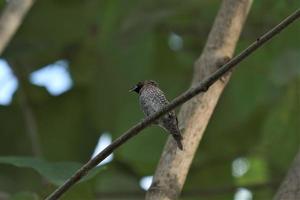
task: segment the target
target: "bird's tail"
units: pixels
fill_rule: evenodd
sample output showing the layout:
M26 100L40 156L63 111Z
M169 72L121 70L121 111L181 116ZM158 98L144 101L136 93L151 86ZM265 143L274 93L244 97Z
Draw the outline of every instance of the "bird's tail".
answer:
M172 135L176 142L179 149L182 150L183 150L182 139L183 139L179 131L177 134L172 134Z

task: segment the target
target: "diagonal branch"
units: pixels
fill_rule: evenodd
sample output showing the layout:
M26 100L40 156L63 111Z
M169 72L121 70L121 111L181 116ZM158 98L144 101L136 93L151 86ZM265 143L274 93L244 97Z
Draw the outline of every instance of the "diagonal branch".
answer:
M238 55L232 59L213 73L208 77L177 97L169 104L156 113L144 119L129 129L125 132L119 137L115 140L94 158L90 160L85 164L62 185L58 188L51 194L47 198L47 200L53 200L57 199L62 195L83 177L93 168L95 167L121 145L144 129L160 117L180 105L194 97L199 93L207 91L210 86L228 72L235 66L276 35L290 24L300 17L300 8L291 15L265 34L259 38L253 43Z
M181 153L177 153L172 141L168 140L165 146L161 157L155 172L152 184L146 195L147 200L172 200L178 197L182 189L194 156L215 108L219 98L229 80L231 73L228 73L228 75L223 77L222 81L218 81L211 87L209 91L196 97L187 103L183 105L178 115L180 124L183 134L183 144L185 147L185 151ZM207 40L206 44L202 53L194 65L194 72L193 76L192 87L216 70L221 65L228 59L232 57L245 22L252 4L252 0L223 0Z
M0 19L0 54L3 54L2 53L9 42L22 22L26 14L34 3L34 0L9 0L2 13Z

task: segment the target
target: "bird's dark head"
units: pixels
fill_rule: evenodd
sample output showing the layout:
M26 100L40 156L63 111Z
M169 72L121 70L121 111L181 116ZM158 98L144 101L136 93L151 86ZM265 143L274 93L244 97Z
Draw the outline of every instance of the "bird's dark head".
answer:
M139 82L128 91L132 91L131 92L133 91L139 94L141 90L144 86L151 85L158 87L158 85L155 81L151 80L143 80L145 81L141 81Z

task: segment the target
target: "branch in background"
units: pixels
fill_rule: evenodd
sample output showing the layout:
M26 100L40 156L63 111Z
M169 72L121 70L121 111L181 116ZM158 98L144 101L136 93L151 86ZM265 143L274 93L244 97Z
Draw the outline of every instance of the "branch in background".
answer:
M27 81L26 79L19 69L16 68L13 63L9 63L14 73L18 80L19 86L19 98L18 98L20 106L22 112L27 134L30 141L33 155L37 157L41 157L42 156L42 152L38 133L37 121L32 108L28 99L28 97L26 93L26 87Z
M299 9L288 17L275 27L259 38L253 43L238 55L232 59L208 77L176 98L169 104L156 113L144 119L129 129L125 132L102 151L92 159L91 159L85 164L63 184L45 199L50 200L58 199L62 195L83 177L93 168L95 167L115 150L131 138L136 135L160 117L200 93L207 91L210 86L228 72L235 66L251 54L258 48L264 44L284 29L290 24L300 17L300 9ZM180 151L177 154L184 153ZM177 144L173 144L174 146Z
M222 81L218 81L211 87L209 91L196 97L186 104L182 106L178 116L183 135L183 145L185 148L182 153L177 153L176 148L170 138L166 143L154 176L152 184L146 195L146 200L166 200L177 199L181 192L193 159L201 139L214 110L219 98L223 91L230 77L230 72ZM201 55L195 63L193 79L191 88L195 86L201 81L217 70L219 66L225 62L227 58L232 58L235 48L248 13L252 4L252 0L223 0L203 51Z
M300 185L300 151L299 151L296 156L294 161L287 175L281 185L274 198L274 200L293 200L300 199L300 189L299 191Z
M11 39L21 24L25 16L33 4L35 0L8 0L3 10L0 19L0 55L1 55ZM20 106L23 113L28 135L31 142L32 150L34 155L39 156L41 155L41 149L39 145L37 134L37 128L36 121L31 108L29 105L26 94L23 88L23 82L16 70L13 70L18 78L20 86Z
M0 199L3 200L7 200L11 199L11 198L10 194L7 193L3 191L0 191Z
M188 198L196 197L201 198L208 197L212 197L221 195L232 194L238 190L240 188L245 188L254 191L266 189L272 189L277 186L278 186L278 182L276 181L271 181L273 182L260 183L244 185L236 186L228 186L218 187L203 189L196 189L185 191L182 196ZM100 192L96 194L98 200L103 199L142 199L146 193L142 191L114 191L112 192Z
M0 55L1 55L9 42L21 24L26 14L34 3L34 0L9 0L6 5L3 11L2 12L0 19Z
M20 88L19 92L20 94L19 98L19 102L23 115L28 135L29 138L31 143L32 149L33 154L38 157L41 157L42 155L42 151L40 145L38 134L36 118L35 117L32 109L28 101L28 100L27 96L25 92L22 88L20 81L19 82Z

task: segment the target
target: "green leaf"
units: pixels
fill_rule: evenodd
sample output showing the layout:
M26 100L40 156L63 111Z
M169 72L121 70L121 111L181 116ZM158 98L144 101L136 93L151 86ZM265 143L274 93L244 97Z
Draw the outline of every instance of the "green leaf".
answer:
M10 197L10 200L38 200L40 199L38 195L37 194L25 191L23 192L19 192Z
M9 156L5 157L0 157L0 163L13 165L17 167L26 167L34 169L36 171L50 182L55 185L60 185L62 184L79 169L82 165L82 164L75 162L49 162L41 159L30 157L24 157ZM82 179L81 181L85 181L90 179L92 178L105 168L105 167L101 166L103 167L98 167L91 170L89 174Z

